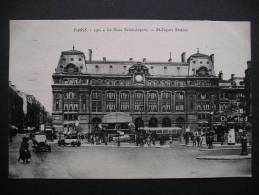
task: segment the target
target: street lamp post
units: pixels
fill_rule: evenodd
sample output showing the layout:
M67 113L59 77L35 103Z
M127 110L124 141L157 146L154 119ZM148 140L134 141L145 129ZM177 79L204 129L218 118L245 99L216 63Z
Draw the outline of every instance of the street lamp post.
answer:
M209 141L208 139L208 145L209 143L208 149L212 149L213 147L213 136L212 132L213 134L212 130L213 126L212 120L213 112L211 112L210 115L210 129L208 137Z

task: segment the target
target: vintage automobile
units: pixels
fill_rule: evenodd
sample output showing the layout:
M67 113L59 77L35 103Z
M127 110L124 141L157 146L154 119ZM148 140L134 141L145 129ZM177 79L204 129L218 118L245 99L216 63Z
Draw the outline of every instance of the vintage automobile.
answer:
M130 135L121 135L119 136L120 142L127 142L131 141ZM113 140L116 144L118 141L118 135L113 137Z
M50 146L47 142L47 140L46 135L42 133L37 133L39 134L35 134L32 139L33 143L33 147L32 145L34 151L37 153L38 152L49 152L51 151L51 147Z
M78 148L81 144L81 141L79 140L77 135L75 134L72 134L68 135L60 136L59 140L58 141L58 145L61 146L78 146Z

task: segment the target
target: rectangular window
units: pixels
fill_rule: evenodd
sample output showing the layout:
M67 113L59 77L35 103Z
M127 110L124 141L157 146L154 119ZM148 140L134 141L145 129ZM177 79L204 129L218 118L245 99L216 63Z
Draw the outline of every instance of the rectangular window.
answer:
M184 92L176 92L176 101L184 101Z
M136 92L134 95L134 111L137 112L144 111L144 93L142 92Z
M106 95L106 111L109 112L115 112L116 110L116 93L114 92L107 92Z
M162 92L161 95L161 100L162 112L170 112L171 110L171 93L169 92Z
M182 103L176 103L176 104L175 108L176 112L183 112L184 110L184 104Z
M148 95L148 111L151 112L157 112L158 110L158 96L156 92L149 92Z
M102 101L101 92L97 91L93 91L91 95L92 103L92 112L101 112L102 110Z
M130 96L129 92L124 92L120 93L120 111L123 112L129 112L130 108Z

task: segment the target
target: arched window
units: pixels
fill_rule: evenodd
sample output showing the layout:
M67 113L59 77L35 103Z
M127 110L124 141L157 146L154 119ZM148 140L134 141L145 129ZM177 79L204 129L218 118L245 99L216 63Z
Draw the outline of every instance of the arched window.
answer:
M149 127L157 127L158 125L158 120L154 117L152 117L149 121Z
M208 76L209 74L209 72L207 68L203 66L199 68L196 72L198 76Z
M144 120L143 122L142 118L138 117L140 118L136 118L134 122L135 126L136 129L134 130L138 130L139 127L144 127Z
M171 127L171 121L168 117L164 117L166 118L163 118L162 123L162 127Z
M70 74L76 73L79 72L78 67L76 67L76 65L71 63L69 64L65 67L64 72L66 72Z

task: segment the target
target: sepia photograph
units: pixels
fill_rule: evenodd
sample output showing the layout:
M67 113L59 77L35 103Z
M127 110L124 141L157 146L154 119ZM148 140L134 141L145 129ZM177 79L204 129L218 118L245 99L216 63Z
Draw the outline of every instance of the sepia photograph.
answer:
M251 68L251 25L249 21L209 21L187 20L10 20L9 73L8 100L8 151L9 179L135 179L252 177L251 164L252 137Z

